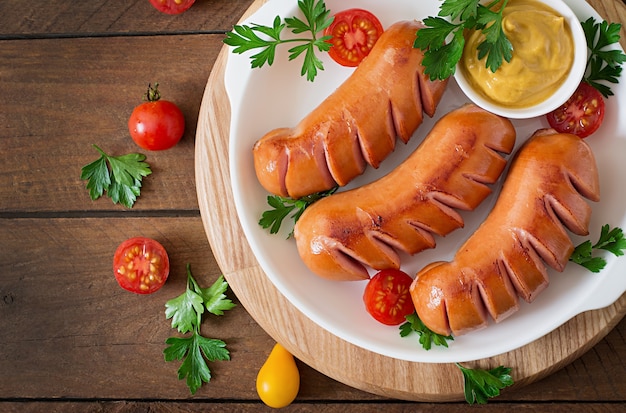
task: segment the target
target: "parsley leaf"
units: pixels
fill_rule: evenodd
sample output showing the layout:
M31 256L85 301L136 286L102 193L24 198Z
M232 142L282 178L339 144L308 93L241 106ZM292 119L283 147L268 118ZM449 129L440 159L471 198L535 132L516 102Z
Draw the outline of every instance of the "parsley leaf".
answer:
M449 16L453 20L459 18L462 20L467 20L476 17L479 4L480 0L447 0L441 5L439 15L442 16Z
M500 366L491 370L475 369L466 368L456 362L456 365L462 372L464 379L464 393L466 401L470 404L478 403L479 404L486 404L489 398L495 397L500 394L500 390L513 384L513 380L510 374L511 368Z
M447 336L442 335L432 332L419 318L415 311L414 313L406 316L406 322L399 326L401 337L405 337L414 332L419 335L419 342L425 350L431 350L432 344L439 346L448 347L447 340L455 340L451 335Z
M185 292L179 296L166 302L165 307L166 320L172 318L171 328L177 328L180 333L186 333L195 330L199 322L199 317L204 311L203 297L188 287Z
M313 203L322 198L332 195L339 187L335 187L329 190L312 194L295 200L291 198L274 195L267 196L267 203L273 208L263 212L258 224L265 229L270 228L270 233L275 234L279 231L283 220L291 213L295 212L290 216L296 223L306 208ZM287 238L293 237L293 230L289 233Z
M481 5L478 9L478 15L476 20L477 26L482 28L482 32L485 36L485 41L478 45L478 59L481 60L486 57L486 67L490 69L494 74L504 61L509 62L512 57L513 47L512 45L502 30L503 8L495 12Z
M184 360L178 370L178 376L181 380L186 378L186 384L194 395L204 382L208 383L211 378L211 373L206 361L229 360L230 354L224 342L220 340L207 338L201 335L200 330L202 315L205 311L217 315L222 315L224 311L231 309L236 305L224 295L228 285L222 275L208 288L201 288L192 275L189 264L187 264L187 282L186 291L179 296L166 302L165 307L166 320L172 318L172 328L176 328L182 334L192 332L190 337L171 337L166 340L167 347L163 350L165 361Z
M486 38L478 46L478 59L486 58L485 66L494 72L502 65L503 61L509 62L512 58L513 48L502 29L502 14L508 0L495 0L485 6L479 3L479 0L444 0L437 17L428 17L423 20L425 27L417 31L414 47L424 51L424 58L422 63L431 80L444 80L455 73L457 63L461 59L465 43L465 38L462 33L466 30L480 30ZM500 8L495 7L503 2ZM449 21L443 17L449 17Z
M202 298L207 311L215 315L223 315L225 311L229 310L235 307L235 305L231 300L226 297L225 293L228 287L228 283L225 281L223 276L220 276L211 287L204 289L198 287L197 290Z
M181 380L186 377L186 384L194 395L204 382L208 383L211 378L211 373L205 358L210 361L223 360L221 361L230 360L229 351L225 348L226 344L220 340L206 338L202 336L195 330L191 337L184 338L174 337L167 338L166 342L169 346L164 351L166 361L183 360L178 372L178 378Z
M115 157L109 155L97 146L93 145L96 150L101 154L100 158L93 162L84 166L81 170L81 180L88 180L86 187L89 191L91 199L95 200L99 198L106 192L115 204L119 203L131 209L139 195L143 177L151 174L152 172L148 163L144 162L145 155L133 153Z
M588 240L578 245L570 256L569 260L586 268L592 272L596 273L603 269L607 263L605 259L601 257L593 257L593 251L598 249L608 251L617 256L622 256L626 247L626 241L622 229L618 227L611 229L609 224L602 226L599 239L594 245Z
M608 46L619 42L620 38L620 34L621 24L613 23L609 24L605 20L598 24L592 16L585 21L581 23L586 39L589 55L587 65L587 70L583 79L599 91L606 98L614 94L606 84L598 82L603 81L611 83L618 83L618 78L621 74L622 70L621 64L626 61L626 56L621 50L615 49L607 49Z
M301 75L306 77L308 81L313 81L317 75L319 70L324 70L323 63L315 54L316 49L322 52L328 51L332 45L328 41L332 36L317 37L318 33L323 32L332 22L334 18L322 0L298 0L298 6L304 16L304 20L297 17L287 17L283 21L279 15L274 18L272 26L266 26L254 23L250 25L234 25L232 31L226 33L225 44L234 47L233 53L241 54L256 49L261 49L258 53L251 56L251 68L260 68L267 63L270 67L274 62L277 45L294 42L300 44L288 50L290 62L304 53ZM293 34L310 33L311 38L280 38L284 28L290 29ZM264 37L260 37L257 33L264 35Z

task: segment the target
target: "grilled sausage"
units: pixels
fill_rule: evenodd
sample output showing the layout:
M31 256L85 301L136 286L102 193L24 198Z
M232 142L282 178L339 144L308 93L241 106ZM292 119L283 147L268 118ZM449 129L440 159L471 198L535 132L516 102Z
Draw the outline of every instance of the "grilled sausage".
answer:
M489 316L498 322L518 310L518 296L530 303L548 284L547 269L543 262L560 272L565 268L574 247L564 227L579 235L587 235L591 209L583 197L593 201L599 201L599 179L593 154L586 143L574 135L558 134L552 129L537 131L517 153L498 199L489 216L457 252L452 262L437 262L421 269L411 287L411 295L420 319L435 333L460 335L487 325Z
M455 209L473 210L492 192L488 186L498 179L507 162L499 153L511 153L515 142L515 130L509 120L499 117L470 104L448 113L439 120L421 144L402 164L385 176L369 184L322 199L306 209L296 224L294 234L300 256L311 271L322 277L337 280L360 280L370 278L366 266L374 269L399 268L400 260L396 249L411 254L436 246L433 234L443 236L464 225L463 219Z
M414 21L403 21L390 26L381 36L368 56L342 85L293 128L280 128L269 132L254 145L253 152L255 169L258 180L268 192L286 197L296 198L344 185L363 172L368 164L376 168L395 148L397 135L405 144L423 121L423 112L432 117L445 89L447 81L432 81L424 74L421 64L423 52L412 46L418 29L422 24Z

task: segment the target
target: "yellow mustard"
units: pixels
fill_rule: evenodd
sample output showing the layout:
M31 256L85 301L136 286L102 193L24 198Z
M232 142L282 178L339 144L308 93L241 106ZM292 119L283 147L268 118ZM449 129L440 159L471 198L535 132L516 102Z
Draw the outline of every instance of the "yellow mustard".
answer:
M510 62L504 61L501 67L494 73L485 66L486 57L478 61L476 48L484 39L484 35L479 31L472 31L466 35L466 43L462 60L461 69L472 86L493 102L511 107L520 108L531 106L547 99L565 80L573 63L574 55L573 37L567 21L552 8L534 0L509 0L503 12L503 30L513 46L513 55Z

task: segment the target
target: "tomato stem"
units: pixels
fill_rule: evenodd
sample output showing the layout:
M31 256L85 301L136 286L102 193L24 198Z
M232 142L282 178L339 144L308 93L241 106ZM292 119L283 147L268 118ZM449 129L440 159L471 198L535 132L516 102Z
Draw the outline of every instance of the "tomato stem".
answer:
M155 102L159 100L160 100L161 96L159 91L158 90L158 82L155 82L153 88L149 82L148 87L146 94L143 96L143 100L150 102Z

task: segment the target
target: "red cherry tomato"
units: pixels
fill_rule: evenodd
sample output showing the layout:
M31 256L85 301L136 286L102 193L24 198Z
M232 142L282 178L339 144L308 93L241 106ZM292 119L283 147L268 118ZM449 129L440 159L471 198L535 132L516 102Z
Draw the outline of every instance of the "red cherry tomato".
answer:
M153 89L149 84L146 96L147 101L135 107L128 121L128 126L131 137L142 148L155 151L168 149L174 146L183 136L185 127L185 123L183 114L176 104L166 100L161 100L159 91L156 83Z
M169 274L169 258L163 246L155 240L144 237L135 237L127 240L120 244L116 250L114 256L113 268L116 279L120 286L126 290L139 294L149 294L158 290L163 286L167 279Z
M333 38L329 40L333 45L328 52L332 59L341 65L351 67L358 66L361 61L368 55L376 42L383 32L383 28L378 18L368 11L363 9L353 8L335 14L333 23L324 31L324 35L329 35Z
M596 131L600 126L604 118L605 112L605 103L602 94L592 86L585 82L582 82L574 93L563 105L546 115L548 122L553 129L560 133L571 133L583 138L587 137Z
M387 325L397 325L405 321L405 316L412 314L415 310L410 294L409 288L413 280L409 275L402 271L394 269L386 269L379 272L373 277L369 281L365 289L363 298L367 311L371 315L378 321Z
M150 0L150 2L155 8L164 13L173 15L182 13L190 8L196 0Z

